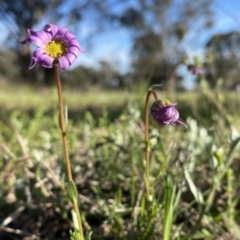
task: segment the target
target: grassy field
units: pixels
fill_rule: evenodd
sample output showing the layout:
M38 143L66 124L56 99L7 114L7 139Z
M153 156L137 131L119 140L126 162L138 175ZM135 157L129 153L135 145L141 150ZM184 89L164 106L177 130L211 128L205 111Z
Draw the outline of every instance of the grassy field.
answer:
M85 92L64 90L64 98L69 110L69 117L67 134L74 178L79 194L79 202L86 239L101 240L110 239L163 240L212 239L217 240L240 239L239 195L240 185L239 172L240 168L239 135L239 95L232 93L211 91L205 88L198 92L180 93L174 95L181 118L187 125L187 129L181 126L160 126L151 120L149 129L151 150L150 181L150 202L146 201L145 181L144 132L143 112L146 93L142 91L131 92L121 91L97 91ZM0 239L50 239L70 239L69 232L74 226L72 219L72 206L64 189L66 178L61 137L58 121L57 96L55 89L41 89L25 87L0 89L0 222Z

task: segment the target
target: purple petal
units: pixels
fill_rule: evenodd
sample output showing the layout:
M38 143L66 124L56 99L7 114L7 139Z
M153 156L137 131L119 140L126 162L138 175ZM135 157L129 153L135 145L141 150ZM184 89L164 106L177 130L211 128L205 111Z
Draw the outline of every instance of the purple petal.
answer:
M43 48L39 48L33 52L33 57L38 58L40 55L45 54L46 54L45 50Z
M174 123L179 117L179 112L173 107L171 107L171 109L170 107L166 113L167 116L170 122Z
M38 48L38 49L33 52L33 53L29 67L29 69L32 69L35 65L37 63L38 59L41 55L45 55L46 54L44 50L42 48Z
M187 128L187 125L186 124L179 120L177 120L176 123L180 124Z
M67 51L68 53L72 53L76 55L77 58L80 52L79 48L75 46L72 46L68 48Z
M77 38L72 34L68 32L66 32L64 36L64 37L70 41L70 40L75 39Z
M68 31L68 29L64 28L59 28L58 31L54 37L55 39L59 39L68 41L69 40L65 38L65 35Z
M30 30L30 37L35 36L42 40L45 44L45 45L49 42L50 42L52 38L51 34L45 31L35 31L37 32Z
M58 59L59 65L62 70L65 70L70 67L71 63L70 65L70 62L66 56L63 56Z
M31 69L36 65L34 64L38 63L44 67L49 68L51 68L53 63L54 59L46 54L46 53L42 48L38 48L37 50L33 52L33 54L29 68L30 69Z
M47 55L42 55L39 57L37 62L41 65L46 68L52 68L53 66L53 64L54 58L51 57L46 54Z
M46 24L43 29L45 31L51 33L52 37L54 38L54 37L58 31L60 29L54 24Z
M44 47L46 44L44 40L40 38L39 38L36 36L29 36L28 41L35 44L39 47Z
M80 51L78 47L74 46L70 46L69 48L68 46L68 52L71 52L75 54L75 55L79 55L78 54Z
M29 38L27 36L27 38L21 41L20 43L23 44L27 44L25 43L29 42Z
M21 43L24 44L28 42L34 43L35 44L39 47L44 47L51 39L51 35L43 31L38 31L36 32L30 29L28 29L29 37L22 41Z
M164 122L166 124L170 124L174 122L178 119L179 115L179 112L171 105L167 106L163 106L156 110L152 111L152 114L155 120Z
M35 66L37 62L36 59L32 57L31 60L29 67L29 69L31 69Z
M71 41L67 42L67 46L69 47L73 46L78 47L80 51L82 51L78 42L76 39L72 39Z
M73 53L67 53L65 56L70 62L72 65L73 63L77 58L77 56Z

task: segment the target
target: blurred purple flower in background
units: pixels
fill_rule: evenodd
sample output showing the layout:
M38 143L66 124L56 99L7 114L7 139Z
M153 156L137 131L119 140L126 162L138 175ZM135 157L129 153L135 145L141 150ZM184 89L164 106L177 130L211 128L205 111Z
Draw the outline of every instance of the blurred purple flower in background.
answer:
M74 63L78 56L80 52L83 52L80 47L78 42L73 34L69 33L68 29L64 28L60 28L53 24L48 24L44 26L43 30L39 31L35 31L28 29L29 36L24 40L20 43L25 44L29 42L36 44L39 48L34 51L32 57L31 62L29 68L30 69L34 67L37 62L44 67L48 68L52 68L54 63L58 63L61 69L64 70L70 67Z
M151 114L155 121L162 125L171 125L180 124L186 127L188 127L184 123L178 120L179 116L179 112L178 111L175 107L176 104L172 104L167 100L163 99L165 100L158 100L153 103L151 107Z
M192 64L188 64L190 65L187 65L188 71L192 73L193 75L197 75L205 73L204 72L202 68Z

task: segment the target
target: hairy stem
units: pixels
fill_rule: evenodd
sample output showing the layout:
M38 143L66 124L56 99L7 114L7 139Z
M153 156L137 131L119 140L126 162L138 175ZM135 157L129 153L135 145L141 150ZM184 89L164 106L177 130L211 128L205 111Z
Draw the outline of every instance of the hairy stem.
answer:
M150 200L150 148L149 129L149 101L151 94L153 94L155 98L155 100L158 100L158 96L156 92L154 90L150 89L149 89L147 93L146 99L145 102L145 113L144 111L145 117L145 156L145 182L146 194L147 202L151 201Z
M68 181L72 181L72 176L71 165L69 157L68 145L67 140L66 131L66 127L64 115L64 108L63 103L62 90L60 77L59 68L58 64L54 64L54 69L55 77L57 88L58 96L59 114L60 126L62 134L63 147L64 153L65 161L67 172Z
M58 95L59 114L60 126L62 135L63 147L64 152L65 162L67 173L68 182L74 181L73 180L72 175L71 164L69 156L68 144L67 141L66 128L66 124L64 114L64 110L62 92L61 81L60 79L59 66L56 62L54 65L54 70L56 83ZM75 211L77 215L79 232L80 232L81 240L84 240L84 238L82 226L81 217L78 205L75 200L74 202L73 200L73 206Z

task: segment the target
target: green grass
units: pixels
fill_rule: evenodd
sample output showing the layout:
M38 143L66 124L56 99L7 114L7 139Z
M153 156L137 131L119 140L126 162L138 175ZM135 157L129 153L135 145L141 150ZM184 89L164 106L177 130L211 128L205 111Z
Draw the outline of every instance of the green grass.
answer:
M190 93L178 94L176 102L181 115L189 128L167 126L161 127L151 121L150 133L151 143L151 204L147 207L145 199L144 176L144 127L142 116L145 95L140 93L97 91L85 93L67 90L63 94L69 109L68 135L70 154L75 179L79 193L80 205L86 235L92 233L91 239L134 239L138 240L172 239L176 240L191 239L240 239L239 196L239 139L238 125L239 119L238 96L231 93L208 92L204 94L198 93ZM66 179L63 161L62 145L58 123L57 101L55 89L18 88L16 92L11 88L0 91L1 120L0 127L0 228L0 239L69 239L69 230L73 228L71 213L71 205L63 189Z
M44 105L45 108L52 108L57 101L57 94L55 88L50 88L24 87L18 86L14 88L13 86L5 88L0 89L0 105L6 109L19 109L26 110L35 109L39 107ZM87 92L81 92L79 88L74 90L64 90L64 98L66 103L71 110L78 109L84 109L88 107L99 107L103 106L109 107L113 107L122 105L129 101L135 100L140 97L133 93L129 95L129 92L125 91L101 91L97 89Z

